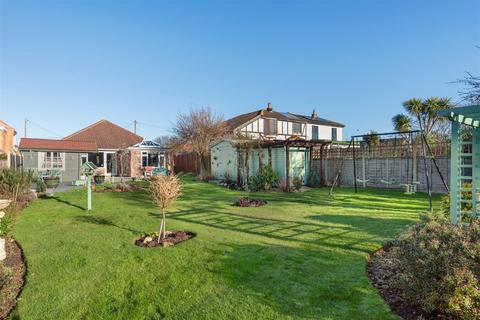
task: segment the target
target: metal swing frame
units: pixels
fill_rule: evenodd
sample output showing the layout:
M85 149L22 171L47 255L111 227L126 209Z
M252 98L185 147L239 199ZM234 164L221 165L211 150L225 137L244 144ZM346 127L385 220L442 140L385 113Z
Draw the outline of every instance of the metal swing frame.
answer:
M413 134L420 134L421 138L423 161L425 170L425 178L427 186L427 190L429 201L429 210L433 211L432 196L432 191L431 178L428 173L427 156L427 150L434 165L447 192L449 192L449 188L441 172L438 164L435 158L431 148L427 140L423 129L419 130L416 130L397 132L378 133L374 135L381 137L382 136L395 135L395 136L408 134L409 138L409 144L413 146ZM364 134L362 135L357 135L351 136L347 151L352 148L354 183L355 193L358 193L356 154L356 145L357 139L364 138L372 134ZM406 189L405 194L412 194L417 191L418 181L413 181L412 177L412 184L402 184ZM332 195L334 189L343 170L344 162L344 157L330 189L329 195Z

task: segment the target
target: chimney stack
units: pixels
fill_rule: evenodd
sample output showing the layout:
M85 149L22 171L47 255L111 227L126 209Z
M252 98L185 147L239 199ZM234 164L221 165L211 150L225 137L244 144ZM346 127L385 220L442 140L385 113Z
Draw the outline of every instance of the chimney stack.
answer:
M313 120L317 119L317 114L315 110L315 108L312 113L311 118Z
M269 111L273 111L273 108L270 102L267 104L267 106L266 110Z

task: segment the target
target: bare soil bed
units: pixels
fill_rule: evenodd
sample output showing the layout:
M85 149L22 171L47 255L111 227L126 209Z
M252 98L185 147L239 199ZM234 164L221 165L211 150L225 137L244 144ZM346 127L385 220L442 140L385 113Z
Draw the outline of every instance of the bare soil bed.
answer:
M233 205L235 206L242 207L257 207L262 206L267 204L267 201L262 199L258 199L246 197L243 197L236 200L235 201Z
M5 246L7 257L3 262L0 262L0 319L6 319L11 311L16 305L18 297L24 285L24 278L26 270L26 266L23 259L22 251L13 239L6 239Z
M191 239L197 235L193 232L177 230L175 231L166 231L165 238L158 241L158 236L153 236L145 235L135 241L135 245L142 247L166 247L176 245L187 240Z

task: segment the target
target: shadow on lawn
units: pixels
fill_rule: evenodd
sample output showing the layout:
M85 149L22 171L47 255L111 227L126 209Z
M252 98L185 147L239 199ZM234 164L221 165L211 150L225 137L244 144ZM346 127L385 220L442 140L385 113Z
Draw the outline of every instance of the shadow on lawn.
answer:
M248 295L254 296L256 301L260 301L287 316L315 319L323 318L336 319L346 319L350 318L365 319L372 319L387 318L388 311L365 277L364 264L364 259L347 252L312 250L279 246L244 245L231 245L231 251L227 251L222 258L221 274L230 282L246 291Z
M234 231L281 240L307 244L312 244L332 248L337 248L365 253L372 253L371 244L377 244L393 234L391 226L385 227L385 223L389 221L399 226L404 226L412 221L404 219L379 219L367 217L362 217L360 222L356 216L345 215L343 223L330 221L323 222L315 216L315 222L307 222L255 217L219 211L212 208L201 208L181 211L169 214L169 219L226 230ZM148 214L159 219L160 214L153 213ZM371 236L366 236L361 232L367 232Z
M100 217L88 215L83 215L79 216L76 216L75 219L80 222L89 223L98 225L103 226L108 226L117 228L132 232L132 233L137 234L141 234L142 232L138 230L126 227L120 226L108 219Z
M49 196L43 195L39 197L42 199L50 199L55 200L58 202L74 207L80 209L84 211L86 211L86 208L83 207L72 203L70 201L64 200L56 196Z

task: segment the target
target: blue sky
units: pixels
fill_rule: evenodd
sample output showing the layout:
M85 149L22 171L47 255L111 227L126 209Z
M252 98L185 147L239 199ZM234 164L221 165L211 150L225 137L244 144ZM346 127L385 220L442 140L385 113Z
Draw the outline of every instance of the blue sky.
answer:
M451 83L467 70L480 75L480 29L480 1L202 1L0 1L0 118L13 125L23 136L23 118L31 119L28 134L31 138L63 136L103 118L130 128L133 120L139 121L138 133L149 138L167 134L178 113L205 106L228 117L258 109L271 102L276 110L310 114L315 107L319 116L347 124L346 135L371 130L384 131L391 130L391 117L402 110L401 102L411 97L447 96L458 102L459 85Z

